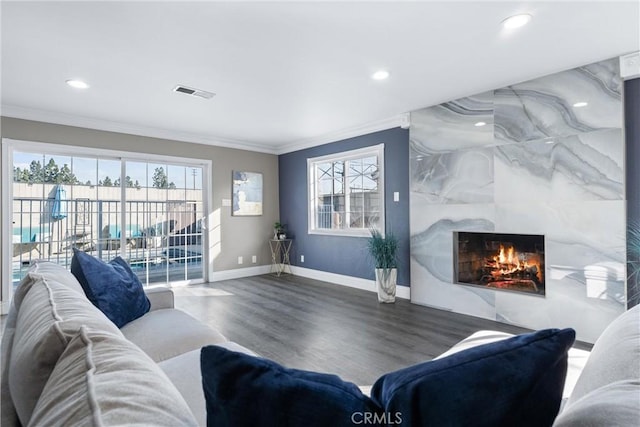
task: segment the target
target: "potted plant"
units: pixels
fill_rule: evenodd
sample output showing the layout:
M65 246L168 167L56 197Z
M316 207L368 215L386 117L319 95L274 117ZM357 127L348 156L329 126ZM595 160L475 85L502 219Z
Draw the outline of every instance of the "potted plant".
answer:
M627 308L629 308L639 303L640 303L640 223L633 221L627 225Z
M378 299L382 303L391 303L395 302L397 275L397 262L398 240L393 234L389 233L384 238L378 230L371 230L371 236L368 240L367 245L368 250L375 263L375 271Z
M274 240L282 240L286 239L286 224L282 224L279 222L275 222L274 225Z

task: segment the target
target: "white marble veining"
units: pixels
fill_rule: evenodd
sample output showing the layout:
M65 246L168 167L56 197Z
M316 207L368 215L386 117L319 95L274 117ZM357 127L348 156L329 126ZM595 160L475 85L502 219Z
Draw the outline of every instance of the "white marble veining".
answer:
M493 201L493 173L494 153L492 148L479 148L477 149L462 150L446 153L436 153L428 155L419 155L411 159L411 190L423 194L431 203L489 203Z
M507 144L495 147L494 185L496 202L523 202L534 200L580 201L595 200L624 200L623 141L621 129L612 129L544 140L527 142L526 144Z
M435 209L422 199L413 197L411 202L424 207L415 215L412 209L411 222L411 255L412 301L418 303L490 319L495 319L494 291L461 285L453 285L453 231L494 231L493 219L494 209L493 204L475 205L441 205ZM468 216L475 213L473 218ZM417 282L421 286L414 286Z
M412 145L412 150L415 155L426 155L457 150L463 148L480 147L494 144L493 129L493 91L452 101L412 112L411 117L410 138ZM484 126L475 126L479 122L485 122Z
M519 142L543 139L549 137L567 136L604 129L622 128L621 81L619 74L619 64L617 58L608 60L495 90L494 95L495 114L494 123L496 139L503 142ZM585 101L588 105L578 108L573 104Z

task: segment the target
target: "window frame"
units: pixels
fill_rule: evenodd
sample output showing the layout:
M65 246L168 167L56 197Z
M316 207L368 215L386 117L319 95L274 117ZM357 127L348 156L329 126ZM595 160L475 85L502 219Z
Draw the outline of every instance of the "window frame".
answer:
M379 223L377 229L383 236L385 233L385 205L386 201L385 194L384 151L385 143L375 145L353 150L339 152L311 158L307 158L307 184L308 204L307 208L308 214L308 234L313 235L320 235L350 237L366 237L370 236L370 228L362 228L328 229L317 228L316 222L318 217L318 202L317 185L318 181L316 164L341 161L346 162L351 160L362 159L368 157L376 157L378 165L378 192L380 201L379 212ZM347 185L345 186L344 201L348 200L350 193ZM343 178L347 181L347 175ZM345 171L347 166L345 163Z

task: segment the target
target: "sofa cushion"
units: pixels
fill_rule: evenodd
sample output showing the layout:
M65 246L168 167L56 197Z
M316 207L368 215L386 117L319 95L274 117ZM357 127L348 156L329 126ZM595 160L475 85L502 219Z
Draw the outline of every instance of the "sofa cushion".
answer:
M163 309L152 311L124 326L121 330L125 337L137 345L151 357L154 361L159 362L207 345L220 343L228 341L223 335L184 312L176 309Z
M367 397L363 395L355 384L344 382L337 376L293 369L288 369L272 361L229 350L215 346L207 346L201 350L201 365L207 412L207 423L208 427L275 426L303 427L352 426L367 414L381 416L381 410Z
M108 263L106 263L100 259L74 248L74 254L71 264L71 271L77 278L90 301L104 313L111 320L120 328L129 322L144 315L150 308L150 303L138 278L133 272L127 263L121 257L117 257Z
M31 282L43 277L65 285L70 288L75 290L80 293L84 294L82 287L75 276L68 269L61 265L50 261L38 260L31 266L26 275L21 282L21 286L24 286L26 283Z
M465 350L482 345L504 340L513 337L513 334L503 332L488 330L482 330L474 333L456 344L448 350L437 357L434 360L440 359ZM589 356L589 351L578 349L573 347L568 350L568 364L564 387L562 395L563 397L563 403L570 396Z
M596 341L583 370L568 401L567 406L580 399L596 389L613 382L628 379L640 379L640 319L640 304L619 316L607 327Z
M571 403L555 420L554 427L577 427L600 426L632 426L640 424L640 379L636 378L614 382L594 390Z
M145 425L174 427L179 426L196 426L196 422L183 398L156 364L137 347L123 338L108 334L93 333L83 326L77 335L72 338L55 367L36 406L29 426L74 425Z
M20 300L20 306L17 310L16 324L8 369L8 385L19 419L23 425L27 425L33 409L50 374L72 335L76 334L82 324L89 329L102 331L117 336L122 336L118 328L88 301L84 295L73 289L52 279L42 277L18 288L15 297ZM23 294L28 286L28 292Z
M15 332L15 328L17 316L17 311L12 300L9 312L5 320L5 325L2 337L0 356L0 363L2 366L0 374L0 426L18 426L19 422L18 418L9 388L8 376L9 368L9 363L11 356Z
M188 405L198 424L202 426L206 425L206 407L202 383L202 379L200 365L200 354L201 350L197 349L188 352L158 363L158 365L171 381L183 397ZM255 353L233 342L226 342L216 345L227 349L255 356Z
M455 425L498 426L505 425L532 426L551 425L558 411L567 367L567 351L575 340L575 331L571 329L558 330L550 329L522 335L468 349L437 360L423 363L382 376L373 386L371 396L388 414L402 413L402 422L408 425Z

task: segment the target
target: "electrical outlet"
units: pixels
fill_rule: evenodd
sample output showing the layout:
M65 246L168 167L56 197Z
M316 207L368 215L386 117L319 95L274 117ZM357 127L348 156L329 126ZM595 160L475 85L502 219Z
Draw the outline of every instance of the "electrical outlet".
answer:
M255 263L253 264L257 263L257 257L258 256L254 255L252 257L252 263Z
M300 258L300 262L303 263L304 263L304 255L301 255Z
M399 202L399 192L394 192L393 195L394 202Z
M243 264L243 258L244 257L240 256L238 258L238 264Z

